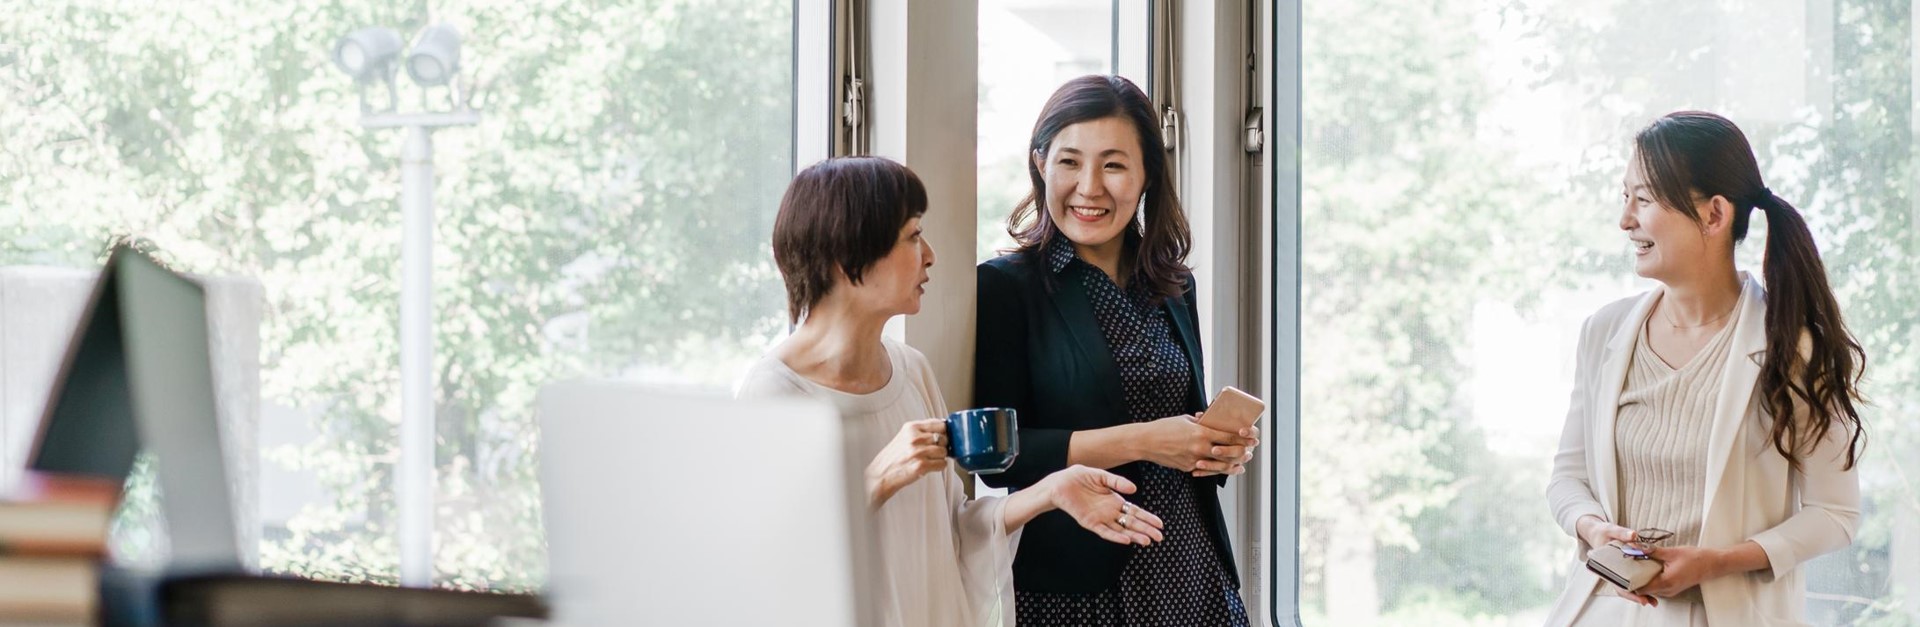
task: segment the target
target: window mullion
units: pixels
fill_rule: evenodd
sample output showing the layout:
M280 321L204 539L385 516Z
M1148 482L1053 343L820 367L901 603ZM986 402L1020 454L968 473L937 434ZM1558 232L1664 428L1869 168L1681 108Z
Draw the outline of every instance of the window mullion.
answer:
M1275 626L1300 625L1299 587L1300 583L1299 546L1301 449L1300 410L1302 269L1301 208L1302 191L1301 164L1303 93L1302 70L1302 4L1262 0L1267 9L1266 86L1264 172L1268 180L1266 202L1270 218L1264 249L1270 261L1266 360L1270 396L1265 463L1258 471L1270 488L1266 539L1268 554L1268 616Z

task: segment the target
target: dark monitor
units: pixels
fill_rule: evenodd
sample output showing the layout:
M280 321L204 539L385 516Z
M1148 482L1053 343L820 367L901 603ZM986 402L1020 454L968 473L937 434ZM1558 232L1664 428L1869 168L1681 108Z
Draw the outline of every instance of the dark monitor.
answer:
M241 564L219 430L204 290L200 285L163 267L145 255L125 246L114 249L76 330L66 360L54 384L28 466L35 472L82 474L124 481L142 448L153 455L161 506L168 526L170 569L200 571L235 571Z
M140 449L129 384L114 261L110 260L97 283L81 316L64 361L56 377L29 456L28 469L38 472L85 475L124 482Z

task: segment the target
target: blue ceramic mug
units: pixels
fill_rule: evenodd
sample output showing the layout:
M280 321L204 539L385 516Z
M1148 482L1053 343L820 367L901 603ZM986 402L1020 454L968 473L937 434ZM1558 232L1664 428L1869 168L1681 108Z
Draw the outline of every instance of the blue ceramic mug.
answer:
M1017 419L1015 410L1008 408L985 408L963 410L950 413L946 419L948 439L947 452L961 468L976 474L992 474L1005 471L1014 461L1018 454Z

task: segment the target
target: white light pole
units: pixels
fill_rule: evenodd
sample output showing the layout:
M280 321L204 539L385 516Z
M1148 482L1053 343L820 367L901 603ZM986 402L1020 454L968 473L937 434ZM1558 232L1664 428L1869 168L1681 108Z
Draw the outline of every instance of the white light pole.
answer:
M467 107L458 84L459 36L449 25L437 24L422 30L406 60L407 74L423 88L448 84L453 111L397 114L393 61L398 52L398 34L380 27L363 29L342 38L335 48L335 61L361 84L361 125L368 129L406 128L401 167L403 228L399 324L402 413L399 435L400 454L395 476L401 585L427 588L433 584L433 514L435 503L435 415L432 319L432 264L434 209L434 175L431 131L440 127L478 125L481 114ZM365 87L377 79L388 87L388 109L376 112L366 103Z

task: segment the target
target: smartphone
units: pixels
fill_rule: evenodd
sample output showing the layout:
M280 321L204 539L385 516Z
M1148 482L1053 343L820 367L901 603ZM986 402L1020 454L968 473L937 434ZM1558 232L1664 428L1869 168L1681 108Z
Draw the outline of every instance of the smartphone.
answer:
M1254 425L1265 409L1265 403L1259 399L1233 387L1227 385L1216 396L1201 417L1199 424L1213 429L1235 433L1241 429Z

